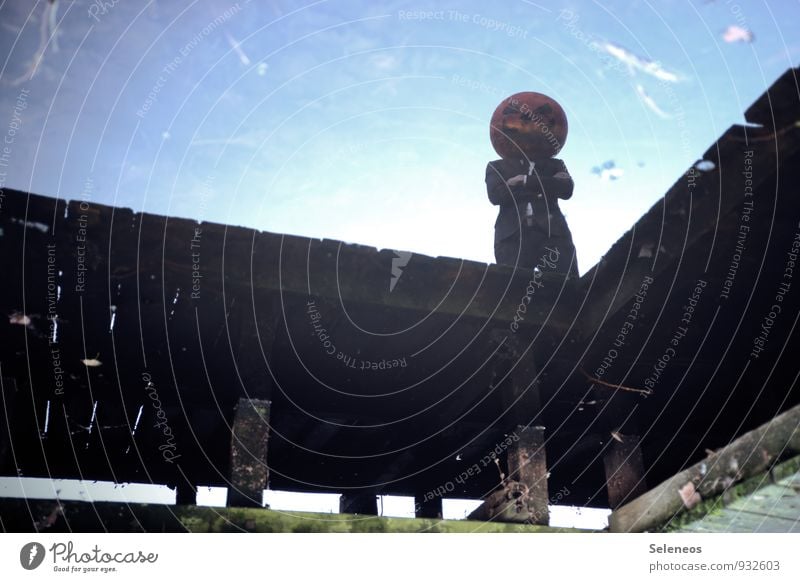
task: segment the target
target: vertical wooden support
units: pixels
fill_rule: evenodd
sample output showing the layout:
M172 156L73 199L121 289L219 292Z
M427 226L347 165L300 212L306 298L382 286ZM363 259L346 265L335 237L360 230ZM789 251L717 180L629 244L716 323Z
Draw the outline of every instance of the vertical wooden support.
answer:
M646 491L646 484L644 478L644 466L638 436L632 435L625 435L622 442L613 439L604 454L604 463L610 509L615 509L634 499Z
M500 400L514 429L507 451L507 475L502 487L488 496L482 505L470 515L470 519L505 521L545 525L549 523L547 468L544 441L544 427L534 424L540 413L540 399L533 351L517 335L496 334L496 341L500 339L505 342L498 352L498 360L495 366L495 376L499 382Z
M253 306L252 290L248 289L233 298L228 316L232 337L231 349L234 361L244 392L244 396L250 399L271 400L273 382L269 366L269 362L282 312L279 300L271 296L260 298L257 306Z
M513 442L508 450L507 458L508 480L512 483L519 483L519 490L511 495L518 495L513 508L514 521L523 521L534 524L547 525L549 521L547 470L544 442L544 426L528 426L539 420L540 406L539 384L536 380L537 370L534 359L533 349L517 335L512 335L506 340L507 348L507 357L511 365L510 386L502 394L502 400L509 409L509 417L515 427L514 434L520 439Z
M514 433L520 438L510 446L508 452L508 459L509 479L517 482L521 485L520 498L524 501L518 513L527 514L522 520L532 524L547 525L549 521L547 471L546 457L544 443L544 427L538 426L527 427L519 425Z
M441 519L443 514L442 511L442 497L436 497L426 500L424 494L415 494L415 517L422 518L436 518Z
M230 476L227 505L242 507L262 507L263 490L267 487L268 479L267 453L271 402L264 400L256 400L241 398L236 408L233 426L231 445Z
M11 450L11 429L9 421L13 416L17 390L15 379L10 377L0 377L0 403L2 406L0 409L0 475L17 475L16 466L11 470L12 457Z
M506 335L504 330L502 333L494 332L495 340L504 342L498 351L497 358L494 368L494 375L498 382L505 377L505 381L501 382L500 388L500 400L508 418L510 428L522 424L533 424L540 411L539 382L535 380L537 376L537 370L534 359L533 349L516 335Z
M358 493L348 493L340 495L340 505L339 509L340 513L368 515L378 515L377 498L375 492L368 492L366 493L360 492Z

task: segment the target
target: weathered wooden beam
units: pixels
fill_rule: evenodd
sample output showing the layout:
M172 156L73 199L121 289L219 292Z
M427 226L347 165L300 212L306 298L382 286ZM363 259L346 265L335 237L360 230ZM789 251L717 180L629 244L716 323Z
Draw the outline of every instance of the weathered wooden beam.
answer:
M177 507L172 505L127 503L67 501L2 498L0 502L2 525L6 532L83 533L131 532L186 533L218 532L297 533L321 532L334 533L421 533L425 532L456 533L512 533L584 533L590 531L565 528L552 528L532 525L454 520L372 517L353 519L351 515L339 514L281 511L257 508Z
M492 332L496 342L502 335L504 344L498 351L494 369L495 377L500 383L500 398L502 406L507 412L507 417L510 427L530 424L540 412L540 385L536 379L537 371L533 348L528 337L522 339L516 334L503 335L505 331L500 332L496 330Z
M268 445L271 401L241 398L236 408L231 439L230 484L228 491L227 506L250 507L262 507L263 492L268 483L267 449Z
M221 288L222 280L230 291L243 290L258 297L270 293L282 294L283 299L317 297L348 305L372 305L421 312L509 323L513 320L531 276L528 270L445 257L432 257L415 253L402 271L402 277L394 287L390 287L397 255L394 251L341 242L278 234L220 224L162 217L93 203L91 212L86 212L88 230L100 232L107 228L113 213L128 216L130 221L151 225L162 223L163 228L142 228L138 244L143 248L163 248L165 239L191 241L196 229L202 231L203 249L203 287L211 289ZM178 250L167 248L166 255L142 253L139 264L115 264L115 276L119 278L135 277L138 271L168 272L178 280L193 281L193 261L181 259ZM564 277L545 272L540 279L545 283L529 307L522 327L544 323L566 329L571 321L550 309L560 292ZM81 201L69 201L69 215L79 215ZM6 190L6 196L41 198L27 193ZM220 252L230 258L223 265ZM564 304L566 295L562 293L558 304ZM63 229L56 229L58 239Z
M783 455L800 453L800 404L778 416L766 424L743 435L725 447L711 454L707 458L658 485L650 491L612 512L610 519L611 532L639 532L655 528L702 501L722 493L728 488L743 480L765 471Z
M354 492L340 495L339 512L343 514L378 515L377 497L374 492Z
M621 506L627 501L634 499L646 491L644 466L641 449L639 445L640 440L638 436L632 435L620 435L622 442L612 439L604 454L604 465L607 482L607 489L610 509L614 509Z
M545 525L549 524L547 469L544 441L544 427L538 426L518 426L516 432L520 440L512 444L508 451L508 460L509 478L517 481L524 486L527 492L526 501L527 517L523 520L531 524Z

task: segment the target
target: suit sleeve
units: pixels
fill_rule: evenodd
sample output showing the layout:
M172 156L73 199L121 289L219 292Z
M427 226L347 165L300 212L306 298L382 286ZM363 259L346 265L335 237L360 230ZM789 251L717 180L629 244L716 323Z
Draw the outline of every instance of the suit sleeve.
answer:
M555 159L542 167L534 170L534 175L528 177L525 189L529 194L544 194L547 199L560 198L566 200L572 198L574 187L574 182L567 170L566 166L562 160ZM568 178L557 178L552 176L559 172L563 172L567 174Z
M533 199L538 190L531 192L529 187L521 185L510 187L506 184L506 178L501 174L500 170L491 161L487 166L485 179L487 188L488 198L493 205L512 205ZM529 176L528 181L530 185L531 178Z

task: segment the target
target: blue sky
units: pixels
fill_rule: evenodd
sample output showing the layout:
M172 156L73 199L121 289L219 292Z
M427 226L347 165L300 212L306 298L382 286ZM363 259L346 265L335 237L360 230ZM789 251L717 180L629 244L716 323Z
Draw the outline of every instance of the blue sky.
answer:
M41 26L46 3L6 2L0 9L3 51L0 132L7 129L19 91L29 89L5 185L62 198L78 198L88 178L93 181L92 201L153 212L437 255L493 262L492 236L496 209L488 203L483 182L486 161L497 158L488 139L489 118L497 104L509 94L530 89L555 97L567 111L571 131L561 154L577 183L574 198L562 204L577 245L581 272L585 272L731 123L743 122L742 111L800 56L800 9L795 2L723 1L495 2L382 2L260 2L205 0L192 3L124 3L56 2L50 25ZM753 41L725 42L722 34L731 25L753 33ZM592 169L613 160L618 178L602 180ZM52 32L33 76L29 79L42 31Z

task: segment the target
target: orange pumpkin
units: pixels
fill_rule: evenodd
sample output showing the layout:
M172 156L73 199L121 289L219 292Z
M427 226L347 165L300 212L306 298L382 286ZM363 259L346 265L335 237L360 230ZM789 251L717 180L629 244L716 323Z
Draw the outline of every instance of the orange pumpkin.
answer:
M521 92L510 96L500 103L492 116L490 127L490 139L495 150L504 159L540 159L554 157L564 145L568 131L567 119L563 109L555 100L543 94L535 92Z

